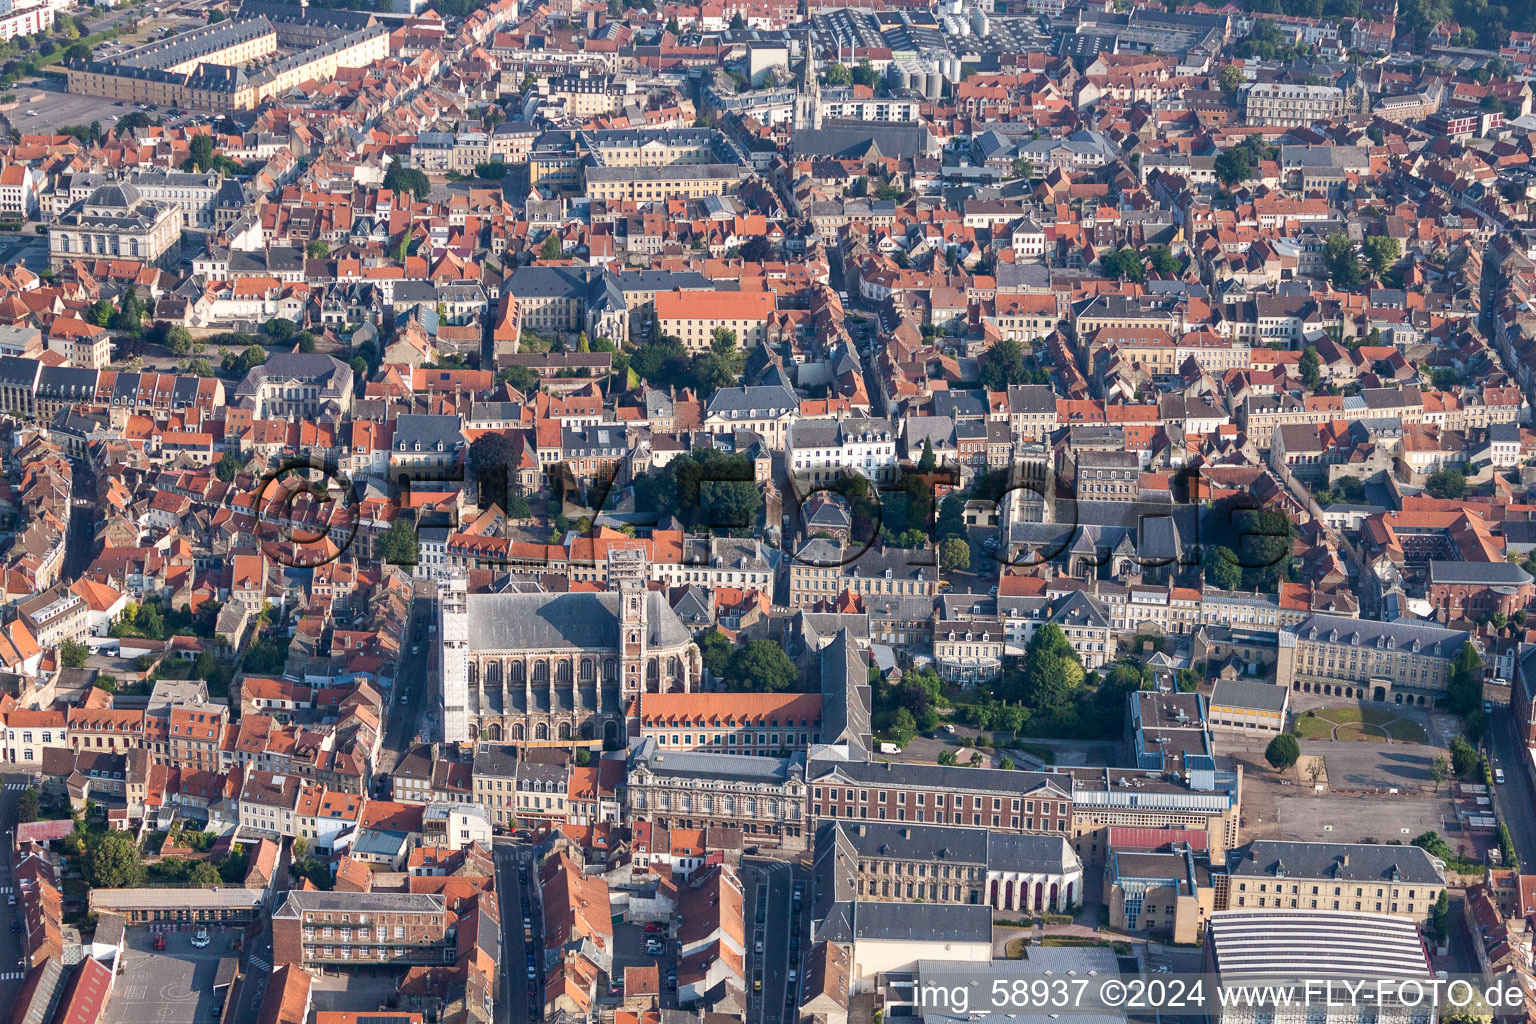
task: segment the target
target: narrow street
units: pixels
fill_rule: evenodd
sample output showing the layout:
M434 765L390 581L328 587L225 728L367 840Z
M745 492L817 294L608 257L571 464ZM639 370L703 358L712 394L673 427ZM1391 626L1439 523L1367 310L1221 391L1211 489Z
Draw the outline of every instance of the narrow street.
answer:
M1536 782L1533 782L1529 758L1517 732L1513 715L1507 708L1496 707L1491 717L1486 742L1492 767L1504 769L1505 783L1494 787L1493 797L1499 813L1499 819L1508 827L1518 858L1523 865L1536 865L1536 813Z
M20 936L10 927L21 907L9 905L9 897L14 891L14 880L8 865L0 868L0 890L6 894L7 901L4 905L5 927L0 928L0 1003L9 1006L14 1002L21 990L25 968L22 962L22 949ZM4 831L8 845L13 842L18 800L27 787L28 775L7 774L0 776L0 830Z
M538 983L537 941L542 925L542 916L534 910L531 848L507 843L495 843L493 851L498 899L502 927L501 988L496 1003L496 1024L507 1024L538 1021L543 1014ZM529 978L528 945L525 938L523 923L525 915L535 938L534 978Z
M409 747L421 730L424 718L433 703L429 685L428 672L432 645L437 637L431 630L433 619L433 601L418 597L414 602L408 634L402 640L402 656L399 661L399 672L388 698L391 703L387 710L384 740L375 774L392 772L399 758Z
M71 510L67 533L63 573L63 580L73 581L83 574L95 557L96 487L94 476L83 462L71 460L72 490Z
M783 1019L789 969L795 969L798 977L798 955L791 957L789 949L792 919L791 906L791 867L781 860L744 860L742 876L746 895L754 906L754 915L748 927L749 959L748 1003L749 1019L775 1024ZM761 992L755 992L755 981L761 978Z

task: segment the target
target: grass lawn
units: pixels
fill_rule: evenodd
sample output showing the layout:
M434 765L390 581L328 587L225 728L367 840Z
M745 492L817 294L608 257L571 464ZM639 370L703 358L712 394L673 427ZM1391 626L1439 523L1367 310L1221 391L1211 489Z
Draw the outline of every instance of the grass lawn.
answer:
M1427 743L1428 738L1423 728L1416 723L1406 719L1399 718L1385 724L1385 729L1391 738L1400 742Z
M1295 719L1294 733L1301 738L1327 738L1334 735L1333 727L1338 725L1337 738L1343 740L1381 740L1389 737L1400 742L1427 743L1429 739L1421 726L1388 710L1368 707L1333 707L1316 709L1314 714L1302 714Z
M1293 732L1300 738L1315 739L1325 739L1332 737L1333 724L1320 716L1309 716L1303 715L1295 719Z
M1376 726L1366 724L1364 725L1348 725L1342 726L1337 730L1336 737L1340 740L1355 740L1384 741L1386 737L1385 732Z

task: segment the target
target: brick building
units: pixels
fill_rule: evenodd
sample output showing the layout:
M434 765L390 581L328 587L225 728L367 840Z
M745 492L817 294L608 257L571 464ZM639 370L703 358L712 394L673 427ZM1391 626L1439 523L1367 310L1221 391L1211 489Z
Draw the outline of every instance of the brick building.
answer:
M392 966L450 964L456 961L455 918L441 895L410 893L359 893L292 890L272 917L274 966L293 964L306 967L388 964Z

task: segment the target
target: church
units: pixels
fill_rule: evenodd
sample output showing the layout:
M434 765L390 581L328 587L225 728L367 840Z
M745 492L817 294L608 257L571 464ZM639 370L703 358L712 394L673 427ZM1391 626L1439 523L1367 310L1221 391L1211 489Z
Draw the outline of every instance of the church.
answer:
M447 743L499 742L568 744L576 740L622 742L627 734L623 710L644 693L687 693L699 688L703 662L692 636L661 593L647 590L645 552L631 548L609 554L608 593L468 593L463 577L448 578L438 585L442 740Z

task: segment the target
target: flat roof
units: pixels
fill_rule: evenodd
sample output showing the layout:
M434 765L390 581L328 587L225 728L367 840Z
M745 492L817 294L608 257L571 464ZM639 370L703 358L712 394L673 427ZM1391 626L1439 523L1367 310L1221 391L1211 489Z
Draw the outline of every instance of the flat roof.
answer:
M244 909L258 907L263 897L263 890L226 886L211 888L147 888L125 889L92 889L90 895L90 905L93 911L99 909L148 909L190 907L218 909Z

